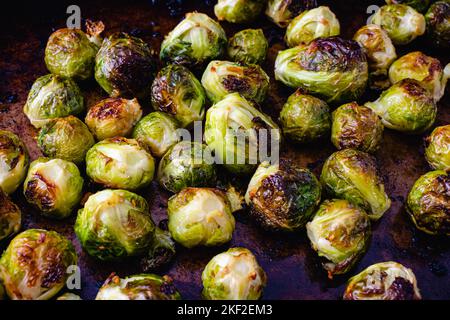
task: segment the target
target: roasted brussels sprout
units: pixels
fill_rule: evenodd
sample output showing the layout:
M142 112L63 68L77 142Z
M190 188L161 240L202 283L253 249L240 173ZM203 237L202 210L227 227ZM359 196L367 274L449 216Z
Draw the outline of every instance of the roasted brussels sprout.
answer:
M419 291L414 273L409 269L398 263L394 262L383 262L370 266L363 271L350 279L344 295L344 300L420 300L421 296Z
M430 93L415 80L411 79L404 79L383 92L379 98L373 102L368 102L364 105L373 110L381 119L385 127L395 130L411 134L418 134L424 132L432 126L436 118L437 108L435 103Z
M190 248L197 246L215 246L225 244L231 240L235 227L235 220L232 214L231 205L225 193L219 189L207 188L186 188L169 199L168 206L169 230L174 240L185 247Z
M203 289L202 294L205 299L212 300L257 300L261 297L267 281L267 277L264 271L260 266L251 251L245 248L234 247L225 252L219 254L212 258L205 268L202 274Z
M0 130L0 187L5 193L10 194L14 192L24 180L27 170L29 162L29 158L27 150L20 138L12 132L4 130Z
M117 188L133 190L149 185L153 179L155 168L155 162L153 157L133 139L128 139L121 137L117 137L104 140L97 143L87 152L86 159L86 174L95 182L111 188Z
M140 274L121 278L113 273L108 278L100 289L96 297L96 300L177 300L181 299L181 296L173 284L172 279L168 276L161 277L154 274Z
M330 103L341 103L356 100L361 96L365 89L368 78L368 66L365 54L357 42L350 40L345 40L337 37L315 39L310 44L296 47L279 52L275 64L275 78L287 85L294 88L300 88L313 95L316 95Z
M331 140L335 147L340 150L349 148L371 153L374 153L380 146L383 136L384 127L378 115L369 108L364 106L359 106L355 101L338 107L332 114Z
M320 6L320 7L305 11L293 19L287 27L285 38L286 42L289 47L294 47L301 44L308 44L313 40L320 37L328 37L340 35L340 24L334 13L326 6Z
M160 57L163 61L195 67L200 67L208 61L222 57L226 53L227 38L224 30L218 23L205 14L194 12L192 13L187 13L185 19L180 22L165 38L161 46Z
M389 4L402 4L407 5L411 7L420 12L425 12L430 4L430 0L386 0L386 3Z
M214 8L214 12L219 21L225 20L232 23L248 23L254 21L260 14L263 10L266 4L267 0L218 0L218 2Z
M285 28L291 21L295 17L304 11L317 7L317 0L269 0L265 13L272 21L280 27Z
M319 208L312 221L306 225L307 233L312 245L313 249L318 252L319 256L324 258L325 260L322 264L327 271L330 279L335 275L347 273L354 265L364 253L369 243L371 234L370 221L366 212L362 209L352 204L346 200L326 200Z
M75 82L69 78L65 79L55 75L49 74L36 79L30 91L25 105L23 111L34 127L39 128L46 124L51 119L63 117L70 115L76 115L84 111L84 99L79 88Z
M168 264L174 257L176 253L176 245L173 239L172 239L169 231L166 231L156 227L152 242L150 246L146 255L141 258L140 263L141 268L144 272L148 272L157 270Z
M21 226L21 212L18 206L13 202L9 198L0 187L0 242L3 240L8 238L19 231Z
M436 235L445 235L450 236L450 174L443 170L438 170L426 173L417 180L413 186L408 196L406 208L411 218L418 229L429 234Z
M267 40L264 35L262 29L246 29L236 33L234 36L229 39L228 46L228 55L233 61L244 64L259 64L263 63L266 58L268 48L268 44Z
M228 94L236 92L245 98L253 101L257 103L262 103L266 96L269 86L270 78L259 65L251 65L245 66L237 63L226 61L220 61L216 60L210 62L203 74L201 81L208 97L214 104L221 100Z
M142 110L140 105L136 99L129 100L121 98L108 98L99 102L90 108L86 116L85 121L87 125L97 140L102 140L115 137L128 137L132 132L133 128L142 116Z
M154 109L162 111L172 115L178 120L182 127L186 127L190 125L195 121L202 121L204 118L206 97L205 92L201 84L195 76L186 67L175 65L169 65L162 69L158 74L153 83L152 88L151 99Z
M345 199L354 204L359 206L364 209L372 220L378 220L390 207L391 201L385 192L383 183L381 178L378 174L375 160L369 154L359 151L351 149L345 149L334 153L325 161L320 178L322 184L329 196L333 198Z
M3 284L10 299L17 300L48 300L57 294L65 285L68 278L67 267L77 264L77 256L74 247L70 241L56 232L37 229L28 229L18 235L12 240L0 259L0 278L2 278Z
M77 295L72 293L65 293L63 294L56 299L57 300L82 300L80 296Z
M90 196L84 206L84 208L79 210L74 229L77 236L84 250L90 255L102 260L110 260L143 254L148 249L152 242L155 230L155 226L151 218L148 205L145 199L138 195L125 190L113 190L105 189Z
M450 125L446 125L434 129L430 136L426 138L425 156L428 162L433 169L440 170L450 170Z
M432 4L426 14L425 17L427 25L427 32L429 36L433 42L437 47L446 48L450 48L450 2L447 0L443 1L438 1Z

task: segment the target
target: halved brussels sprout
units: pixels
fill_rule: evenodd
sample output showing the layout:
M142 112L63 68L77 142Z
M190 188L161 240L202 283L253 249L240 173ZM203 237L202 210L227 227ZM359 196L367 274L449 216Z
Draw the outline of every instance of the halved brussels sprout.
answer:
M265 13L269 18L271 20L281 28L285 28L290 23L293 18L297 16L304 11L317 7L317 0L269 0L266 9Z
M19 231L21 226L21 211L17 205L12 201L9 198L0 187L0 244L2 240L3 240L8 238Z
M109 98L102 100L90 108L86 116L85 121L87 125L97 140L102 140L115 137L127 137L131 135L133 128L142 116L142 110L140 105L136 99L129 100L121 98Z
M162 111L172 115L178 120L182 127L186 127L190 125L195 121L201 121L204 119L206 98L205 92L199 80L185 67L177 65L169 65L162 69L158 74L153 83L151 90L151 100L154 109Z
M375 159L368 154L363 152L351 149L345 149L334 153L326 160L323 167L320 179L324 188L330 197L344 199L366 210L369 216L373 220L378 220L391 207L391 201L385 191L382 179L378 174Z
M414 273L409 269L398 263L394 262L382 262L370 266L349 280L344 296L344 300L420 300L421 296L419 291Z
M77 264L77 257L75 249L69 240L56 232L37 229L28 229L18 235L12 240L0 259L0 276L10 299L17 300L47 300L58 294L58 293L65 285L68 277L67 268Z
M365 89L368 78L368 66L365 54L357 42L350 40L345 40L338 37L330 37L328 38L321 38L313 40L310 44L299 46L279 52L275 64L275 78L288 86L295 88L300 88L313 95L316 95L330 103L341 103L356 100L361 96Z
M154 236L151 244L146 255L141 258L140 263L141 268L144 272L148 272L157 270L168 264L174 257L176 253L176 245L169 232L161 229L157 227L155 230Z
M359 106L355 101L341 106L332 113L332 117L331 140L335 147L340 150L349 148L371 153L374 153L380 146L383 136L384 127L380 119L376 113L369 108L364 106Z
M51 119L63 117L70 115L77 115L84 111L84 99L80 90L76 83L69 78L65 79L59 76L48 74L37 79L32 86L23 110L33 126L39 128L46 124Z
M257 300L261 297L267 282L267 278L266 274L257 261L255 257L249 249L236 247L232 248L225 252L219 254L212 258L205 268L202 274L203 289L202 294L205 299L212 300Z
M58 297L56 300L62 300L60 301L67 300L82 300L81 297L75 294L67 292Z
M437 47L446 48L450 47L450 2L447 0L443 1L437 1L430 6L425 16L426 21L427 25L427 31L429 36L433 42Z
M254 21L260 14L264 8L266 4L266 0L218 0L218 1L214 8L214 12L219 21L225 20L232 23L248 23Z
M434 129L430 136L426 138L426 143L425 156L428 162L433 169L440 170L450 170L450 125L446 125Z
M352 204L346 200L325 200L321 205L311 222L306 225L307 233L312 245L313 249L318 252L319 256L324 258L325 260L322 264L330 279L335 275L347 273L361 257L367 249L371 234L370 221L366 212L362 209Z
M153 179L155 170L155 162L153 157L134 139L128 139L121 137L117 137L103 140L97 143L87 152L86 159L86 174L95 182L111 188L117 188L133 190L149 185Z
M180 22L165 38L161 46L160 57L162 61L191 66L194 67L199 67L208 61L222 57L226 53L227 38L224 30L218 23L205 14L201 13L194 12L187 13L185 19Z
M203 74L201 81L208 97L213 103L216 103L223 99L227 95L231 93L237 92L243 97L258 103L262 103L266 96L269 86L270 78L259 65L251 65L245 66L237 63L226 61L220 61L216 60L210 62Z
M17 135L12 132L4 130L0 130L0 187L5 193L10 194L14 192L24 180L27 170L29 162L29 156L26 147Z
M450 236L450 174L443 170L438 170L429 172L420 177L413 186L408 196L406 208L412 220L418 229L429 234L436 235L445 235Z
M228 55L233 61L244 64L259 64L263 63L266 58L268 47L268 43L262 30L263 29L245 29L234 34L234 36L229 39L228 46Z
M231 205L226 195L226 193L218 189L208 188L185 188L179 193L171 197L168 202L168 206L169 230L174 240L185 247L190 248L197 246L216 246L224 244L231 240L235 227L235 220L232 213Z
M386 3L389 4L402 4L407 5L411 7L420 12L425 12L427 9L430 3L430 0L386 0Z
M418 134L424 132L432 126L436 118L437 111L437 107L431 94L418 82L412 79L404 79L383 92L379 98L373 102L368 102L364 105L373 110L381 119L385 127L406 133L413 134Z

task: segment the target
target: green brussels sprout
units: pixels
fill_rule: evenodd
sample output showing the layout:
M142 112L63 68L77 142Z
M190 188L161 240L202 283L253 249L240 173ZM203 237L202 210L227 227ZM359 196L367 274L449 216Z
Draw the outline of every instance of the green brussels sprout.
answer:
M97 140L102 140L117 137L127 137L131 135L133 128L142 116L142 110L140 105L136 99L129 100L121 98L109 98L102 100L90 108L86 116L85 121L87 125Z
M168 202L168 210L169 230L174 240L187 248L191 248L197 246L216 246L224 244L231 240L235 227L235 220L232 214L232 207L225 192L218 189L210 188L193 188L189 187L184 189L179 193L171 197Z
M266 274L257 261L255 257L249 249L236 247L217 255L212 258L205 268L202 274L203 289L202 294L205 299L212 300L257 300L261 297L267 282L267 278Z
M160 57L162 61L185 65L193 67L200 67L208 61L222 57L226 53L227 38L225 32L219 23L202 13L193 12L187 13L185 19L180 22L165 38L161 45Z
M71 293L65 293L61 295L55 300L82 300L81 297L75 294Z
M96 297L96 300L180 300L181 296L175 287L172 279L168 276L163 276L163 277L153 274L140 274L121 278L114 273L113 272L107 279L100 289Z
M117 137L103 140L97 143L87 152L86 159L86 174L95 182L101 184L107 187L131 190L142 188L150 184L154 177L155 165L154 159L135 139L128 139L121 137Z
M8 238L19 231L21 226L21 211L17 205L9 199L9 197L3 192L1 188L0 189L0 242L3 240Z
M434 45L441 48L450 48L450 1L446 0L444 1L438 1L432 4L426 14L425 17L427 25L427 32Z
M313 248L325 260L322 264L330 279L335 275L347 273L361 257L367 249L371 234L370 221L366 212L362 209L352 204L346 200L325 200L321 205L311 222L306 225L307 233Z
M344 296L344 300L420 300L421 296L419 291L414 273L409 269L398 263L394 262L383 262L372 265L349 280Z
M79 210L74 229L77 236L84 250L90 255L102 260L111 260L133 256L141 255L148 249L153 240L155 230L155 226L151 218L148 205L145 199L134 193L124 190L113 190L107 189L98 192L90 196L84 206L84 208Z
M372 220L378 220L391 207L391 201L385 191L382 179L378 174L376 164L374 158L364 152L351 149L345 149L334 153L326 160L323 167L320 179L328 195L334 198L344 199L364 209Z
M80 120L74 116L68 116L63 118L52 119L41 128L37 140L37 142L40 148L45 155L52 158L59 158L64 160L71 161L78 164L84 162L87 151L95 144L94 138L86 125Z
M329 103L343 103L358 99L364 91L368 80L368 66L365 54L357 42L350 40L345 40L337 37L315 39L309 44L296 47L279 52L275 64L275 78L288 86L295 88L300 88L313 95L315 95Z
M284 134L294 141L302 143L314 141L328 135L330 131L331 123L331 119L330 110L327 104L323 101L310 95L303 94L301 90L299 90L291 95L283 107L280 114L280 119Z
M218 0L217 4L214 7L214 12L219 21L223 21L224 20L233 23L248 23L254 21L260 14L263 10L266 4L266 0Z
M199 80L185 67L177 65L168 65L159 72L152 85L151 92L151 101L154 109L168 113L176 118L183 128L190 125L195 121L201 121L204 119L206 98L205 92Z
M289 47L294 47L301 44L308 44L313 40L320 37L328 37L340 35L340 24L334 13L326 6L320 6L320 7L305 11L293 19L287 27L285 38L286 42Z
M10 194L14 192L24 180L27 170L29 162L29 156L26 147L17 135L12 132L4 130L0 130L0 187L5 193Z
M169 232L156 227L152 243L148 249L148 253L143 257L141 258L140 263L141 269L146 272L157 270L168 264L174 257L176 253L176 245Z
M426 24L424 16L408 5L398 4L384 5L371 17L369 23L381 26L388 34L394 45L405 45L411 42L419 36L424 35L426 28Z
M309 10L317 7L317 0L269 0L266 9L265 13L271 21L272 21L280 27L283 28L287 27L293 18L297 16L306 10Z
M413 8L419 12L425 12L429 6L430 4L430 0L386 0L386 3L389 4L402 4L407 5Z
M266 58L267 53L268 49L268 43L266 38L263 33L262 29L245 29L234 34L234 36L229 39L228 46L228 55L233 61L244 64L259 64L263 63Z
M183 141L176 144L170 148L160 161L158 169L157 178L160 185L167 190L176 193L187 187L205 187L214 186L217 180L215 164L210 161L205 156L211 155L211 152L207 146L198 142Z
M210 62L203 74L201 81L208 97L213 103L216 103L223 99L228 94L236 92L245 98L253 101L257 103L262 103L266 96L269 86L270 78L259 65L251 65L245 66L237 63L226 61L220 61L216 60Z
M364 106L359 106L355 101L338 107L332 114L331 140L335 147L340 150L349 148L371 153L373 153L379 149L383 136L384 127L378 115L369 108Z
M440 170L450 170L450 125L445 125L434 129L430 136L426 137L426 141L425 156L428 162L433 169Z
M368 102L364 105L373 110L380 118L385 127L406 133L413 134L418 134L424 132L432 126L436 118L437 111L437 107L430 93L418 82L412 79L404 79L383 92L379 98L373 102Z
M68 217L81 200L84 181L77 166L73 163L65 160L44 158L41 157L31 163L24 183L23 190L26 200L31 204L37 207L44 216L58 219L62 219Z
M207 144L215 153L216 163L224 164L227 169L233 173L247 175L252 174L262 156L259 152L265 142L259 139L265 132L271 138L269 144L273 153L281 139L281 134L279 128L271 118L258 110L248 101L236 92L228 95L222 100L211 107L207 112L204 137Z
M48 300L55 296L65 285L69 275L67 272L68 267L77 264L77 255L72 244L68 239L54 231L49 231L38 229L28 229L15 237L11 242L0 258L0 277L2 280L9 298L15 300Z
M51 119L63 117L70 115L77 115L84 111L84 99L79 88L75 82L69 78L65 79L55 75L49 74L37 79L32 86L23 110L33 126L39 128L46 124Z
M406 208L412 220L418 229L426 233L433 235L443 235L450 236L450 174L443 170L427 172L416 181L408 195Z

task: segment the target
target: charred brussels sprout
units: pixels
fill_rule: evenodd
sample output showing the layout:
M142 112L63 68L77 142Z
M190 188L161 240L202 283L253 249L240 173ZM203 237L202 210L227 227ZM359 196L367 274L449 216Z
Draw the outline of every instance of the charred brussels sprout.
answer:
M406 208L411 218L418 229L429 234L436 235L445 235L450 236L450 174L443 170L439 170L426 173L417 180L413 186L408 196Z
M389 4L402 4L407 5L411 7L420 12L425 12L427 9L429 5L431 0L386 0L386 3Z
M27 170L29 162L29 158L27 150L25 146L18 136L11 132L4 130L0 130L0 187L5 193L10 194L14 192L24 180Z
M19 231L21 226L21 212L18 206L13 202L9 198L0 187L0 244L2 240L3 240L8 238Z
M232 23L246 23L251 22L257 18L260 14L264 8L266 4L266 0L218 0L218 2L214 8L214 12L219 21L225 20Z
M450 170L450 125L435 128L429 137L427 137L426 142L425 156L427 160L431 167L437 170Z
M237 248L232 248L225 252L219 254L212 258L205 268L202 274L203 289L202 294L205 299L212 300L257 300L261 297L267 282L267 277L265 272L260 266L251 251L245 248Z
M268 44L267 40L264 35L262 29L246 29L236 33L233 37L229 39L228 46L228 55L233 61L244 64L259 64L263 63L266 58L268 48Z
M269 18L271 20L280 27L285 28L291 21L295 17L304 11L317 7L317 0L269 0L266 9L265 13Z
M429 36L433 42L437 47L446 48L450 48L450 2L447 0L445 1L438 1L432 4L426 14L425 17L427 25L427 31Z
M288 86L295 88L300 88L311 94L316 95L330 103L341 103L356 100L361 96L365 89L368 78L368 66L365 54L357 42L350 40L345 40L338 37L331 37L329 38L321 38L313 40L310 44L296 47L279 52L275 64L275 78Z
M144 149L139 144L136 140L117 137L101 141L94 145L88 152L86 156L86 174L95 182L111 188L119 188L133 190L149 185L153 179L155 168L155 162L152 156Z
M329 196L346 200L366 210L369 216L373 220L378 220L390 208L391 202L388 196L385 192L383 183L381 178L378 174L375 161L369 154L359 151L351 149L345 149L334 153L327 159L323 167L320 179L325 189Z
M161 268L171 262L174 257L176 253L176 245L169 232L156 227L154 236L151 244L146 255L142 257L140 261L140 265L143 271L146 272L157 270Z
M69 300L82 300L81 297L75 294L67 292L59 296L56 300L62 300L60 301Z
M18 235L12 240L0 259L0 276L3 280L3 284L9 297L14 300L48 300L57 294L65 286L68 275L67 270L68 267L77 264L77 256L74 247L70 241L56 232L37 229L28 229Z
M374 264L350 279L347 286L344 296L344 300L420 300L421 296L419 291L414 273L409 269L398 263L394 262L384 262L382 263Z
M37 79L34 83L30 91L23 111L34 127L39 128L46 124L51 119L63 117L70 115L76 115L84 111L84 99L78 86L72 79L64 79L56 75L48 74Z
M169 65L162 69L158 74L153 83L151 91L151 99L154 109L162 111L172 115L178 120L182 127L186 127L190 125L195 121L202 121L204 117L206 97L205 92L201 84L195 76L186 67L175 65Z

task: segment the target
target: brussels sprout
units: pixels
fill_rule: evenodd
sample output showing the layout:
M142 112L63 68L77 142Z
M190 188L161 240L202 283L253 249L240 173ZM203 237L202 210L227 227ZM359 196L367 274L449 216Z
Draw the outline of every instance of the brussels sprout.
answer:
M169 65L162 69L158 74L153 83L151 91L152 91L151 98L152 104L155 110L159 110L172 115L178 120L182 127L186 127L190 125L195 121L202 121L204 118L206 97L205 92L201 84L195 76L186 67L175 65Z
M375 161L369 154L359 151L351 149L346 149L333 153L326 161L323 167L320 179L329 196L342 199L345 199L367 211L369 217L373 220L378 220L391 207L391 201L385 191L382 179L378 174Z
M317 7L317 0L269 0L265 13L269 18L271 20L281 28L285 28L290 23L292 19L300 14L305 11Z
M420 12L425 12L430 4L430 0L386 0L386 3L389 4L402 4L407 5L411 7Z
M369 108L364 106L360 106L355 102L345 104L336 109L332 114L331 140L335 147L340 150L349 148L371 153L374 153L380 146L383 136L384 127L378 115Z
M364 253L370 240L371 233L369 217L365 211L345 200L326 200L319 208L312 221L306 225L307 233L312 245L313 249L318 252L319 256L325 259L322 265L328 272L330 280L334 275L347 273L361 257Z
M80 163L84 162L87 151L95 144L94 138L86 125L79 119L73 116L68 116L68 117L53 119L48 122L41 128L37 141L40 148L45 155L52 158L58 158L76 163Z
M436 235L445 235L450 236L450 174L442 170L437 170L425 174L418 179L413 186L408 196L406 208L412 220L418 229L429 234Z
M426 143L425 156L428 162L433 169L440 170L450 170L450 125L446 125L434 129L430 136L426 138Z
M9 131L4 130L0 130L0 187L5 193L10 194L14 192L24 180L27 170L29 162L29 158L27 150L25 146L17 135Z
M128 139L121 137L117 137L101 141L94 145L88 152L86 156L86 174L95 182L111 188L117 188L133 190L149 185L154 178L155 164L154 158L133 139Z
M270 117L257 110L251 103L237 93L233 93L228 95L222 100L211 107L207 112L204 137L207 144L215 153L217 163L225 164L226 168L233 173L247 175L253 173L259 160L261 161L261 155L258 150L262 148L265 141L260 141L265 132L270 139L270 143L271 153L277 148L276 144L281 142L281 135L278 126L272 121Z
M9 198L0 187L0 242L3 240L8 238L19 231L21 226L21 212L18 206L13 202Z
M235 227L235 220L232 214L231 205L226 195L226 193L218 189L208 188L185 188L179 193L171 197L168 202L168 206L169 230L174 240L185 247L190 248L197 246L216 246L224 244L231 240Z
M72 293L65 293L63 294L56 299L57 300L82 300L80 296L77 295Z
M301 90L298 91L291 95L283 107L280 114L280 119L284 134L294 141L302 143L314 141L329 134L331 125L331 121L330 110L328 106L324 101L309 95L303 94Z
M125 190L111 190L107 189L96 193L90 196L85 204L84 208L79 210L75 225L75 232L83 248L90 255L102 260L110 260L143 254L148 249L152 242L155 230L155 226L151 218L148 205L145 199L138 195Z
M126 137L132 134L133 128L142 116L142 110L140 105L136 99L129 100L121 98L106 98L90 108L86 116L85 121L87 125L97 140L102 140L115 137Z
M225 252L219 254L212 258L205 268L202 274L203 289L202 294L205 299L212 300L257 300L261 297L267 281L267 277L265 272L260 266L251 251L245 248L232 248Z
M429 36L433 42L437 47L446 48L450 47L450 1L446 0L444 1L438 1L432 4L426 14L425 17L427 25L427 31Z
M409 269L398 263L394 262L383 262L372 265L363 271L350 279L344 295L344 300L420 300L421 296L419 291L414 273Z
M216 60L210 62L203 74L201 81L208 97L214 104L221 100L228 94L235 92L239 93L243 97L258 103L262 103L266 96L269 86L270 78L259 65L251 65L245 66L237 63L226 61L220 61Z
M69 240L56 232L37 229L28 229L15 237L4 252L0 259L0 278L2 278L8 297L14 300L48 300L57 294L65 285L68 277L67 268L77 264L77 257L75 249Z
M199 67L211 60L219 58L224 55L226 51L227 39L225 32L219 23L218 23L205 14L194 12L192 13L187 13L185 19L180 22L165 38L161 46L160 57L162 61L185 65L195 67Z
M161 277L154 274L140 274L121 278L113 273L108 278L100 289L96 297L96 300L178 300L182 297L173 284L172 279L168 276Z
M320 37L325 37L336 36L340 34L340 24L334 13L326 6L320 6L320 7L305 11L293 19L287 27L285 38L286 42L289 47L294 47L301 44L308 44L313 40Z
M159 228L156 228L152 243L151 244L146 255L141 259L140 264L143 271L146 272L157 270L166 265L172 260L176 253L176 245L173 239L172 239L169 231L165 231Z
M416 38L424 34L426 29L426 24L424 16L409 6L401 4L384 5L372 16L369 22L371 24L375 24L381 26L388 34L395 46L396 45L405 45L411 42Z
M34 83L30 91L25 105L23 111L34 127L39 128L46 124L51 119L63 117L70 115L76 115L84 111L84 99L78 86L72 79L64 79L56 75L48 74L37 79Z
M224 20L233 23L248 23L254 21L260 14L263 10L266 4L266 0L218 0L217 4L214 7L214 12L219 21L223 21Z
M233 61L244 64L259 64L263 63L266 58L268 48L268 44L267 40L264 35L262 29L246 29L236 33L233 37L229 39L228 46L228 55Z
M96 56L95 63L95 78L99 84L111 97L142 98L148 95L156 67L152 55L151 50L145 42L139 38L131 36L125 33L115 33L109 37L105 38Z
M310 44L296 47L279 52L275 64L275 78L287 85L294 88L300 88L325 100L329 103L341 103L356 100L361 96L365 89L368 78L368 66L365 54L357 42L350 40L345 40L338 37L331 37L327 38L321 38L313 40Z
M395 130L411 134L418 134L424 132L432 126L435 120L437 112L437 107L430 93L415 80L411 79L404 79L383 92L379 98L373 102L367 102L365 106L371 108L380 118L385 127Z

